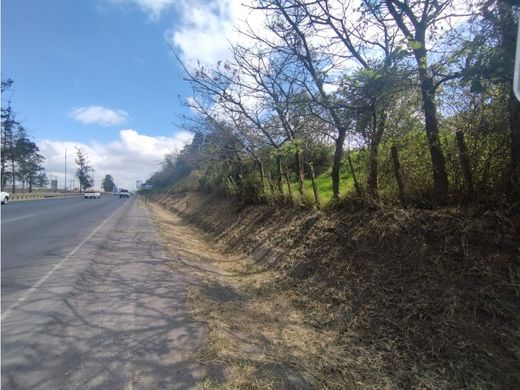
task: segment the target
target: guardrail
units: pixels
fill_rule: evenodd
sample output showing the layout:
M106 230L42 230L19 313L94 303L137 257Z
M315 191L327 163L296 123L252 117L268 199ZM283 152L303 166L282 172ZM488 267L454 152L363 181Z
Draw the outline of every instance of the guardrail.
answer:
M9 201L27 200L52 198L63 197L79 196L82 194L74 193L23 193L19 194L11 194L9 198Z

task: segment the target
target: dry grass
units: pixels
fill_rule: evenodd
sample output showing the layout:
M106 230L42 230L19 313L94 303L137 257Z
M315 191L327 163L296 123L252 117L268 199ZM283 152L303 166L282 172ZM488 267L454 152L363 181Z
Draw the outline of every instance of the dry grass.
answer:
M353 354L338 342L338 333L314 326L318 321L302 308L294 306L297 300L292 291L277 287L278 272L264 270L254 265L252 259L229 254L202 234L186 224L178 217L151 203L150 207L164 240L177 259L171 267L194 273L204 281L200 287L190 289L188 297L188 307L196 319L207 323L209 330L208 345L194 356L199 362L220 367L226 372L224 381L213 380L209 378L199 385L203 389L267 389L292 388L296 389L313 388L337 389L356 388L362 378L355 378L351 373L354 366L365 371L370 371L363 365L371 363L370 370L377 369L377 362L359 362L353 359Z
M394 208L349 212L314 212L264 207L239 207L232 203L197 194L180 198L164 197L161 204L211 234L204 239L215 238L222 247L249 253L255 258L254 264L244 258L224 262L220 266L245 297L239 302L226 301L207 307L200 305L202 316L230 317L224 326L217 321L215 327L224 333L236 322L250 330L247 341L261 335L268 340L265 355L299 373L314 388L520 388L520 220L496 211L447 209L435 211L405 210ZM235 360L225 355L217 358L248 370L258 366L255 359ZM265 331L254 323L271 323L279 316L277 326L281 333ZM299 315L298 322L302 328L294 329L288 319L292 310ZM285 328L293 336L284 336Z

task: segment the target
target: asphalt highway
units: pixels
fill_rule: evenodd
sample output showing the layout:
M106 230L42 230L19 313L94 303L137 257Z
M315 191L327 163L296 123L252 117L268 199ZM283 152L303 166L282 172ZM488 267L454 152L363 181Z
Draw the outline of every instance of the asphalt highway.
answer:
M207 370L188 358L206 339L207 328L191 319L185 305L188 288L199 283L193 277L172 271L168 264L172 256L162 245L158 232L143 201L132 197L128 199L115 196L107 196L97 199L71 198L13 202L1 208L2 301L1 314L1 350L2 389L157 389L161 388L180 389L195 388Z
M98 199L85 199L81 197L61 198L11 202L1 208L1 279L2 313L26 291L45 275L107 217L128 200L117 196L106 196Z

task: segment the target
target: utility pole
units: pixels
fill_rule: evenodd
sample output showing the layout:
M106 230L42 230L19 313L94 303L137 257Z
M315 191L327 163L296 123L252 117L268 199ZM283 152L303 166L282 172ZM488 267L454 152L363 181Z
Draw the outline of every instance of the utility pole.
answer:
M64 187L64 191L67 192L67 150L65 147L65 174Z

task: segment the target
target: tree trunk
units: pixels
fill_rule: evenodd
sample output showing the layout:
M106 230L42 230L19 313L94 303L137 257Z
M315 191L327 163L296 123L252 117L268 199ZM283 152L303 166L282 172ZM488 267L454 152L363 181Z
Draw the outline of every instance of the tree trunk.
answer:
M335 142L335 149L332 170L331 175L332 179L333 195L333 200L339 200L340 171L343 154L343 146L345 139L346 135L346 131L339 131L338 137Z
M2 158L1 166L0 170L1 184L1 191L4 191L6 184L7 179L5 173L5 163Z
M369 195L374 199L379 199L378 190L378 153L379 147L384 131L386 124L386 111L382 109L378 119L375 111L374 116L374 130L370 145L369 173L367 182Z
M12 160L11 161L11 166L12 170L11 174L12 178L12 194L15 194L16 187L15 172L15 163L14 159Z
M428 140L429 147L433 170L434 192L434 199L440 205L445 205L447 202L448 188L448 179L445 164L445 160L440 143L436 102L435 104L436 93L432 78L427 75L425 66L419 63L422 95L425 120L425 128ZM424 54L423 60L426 61L426 54Z

